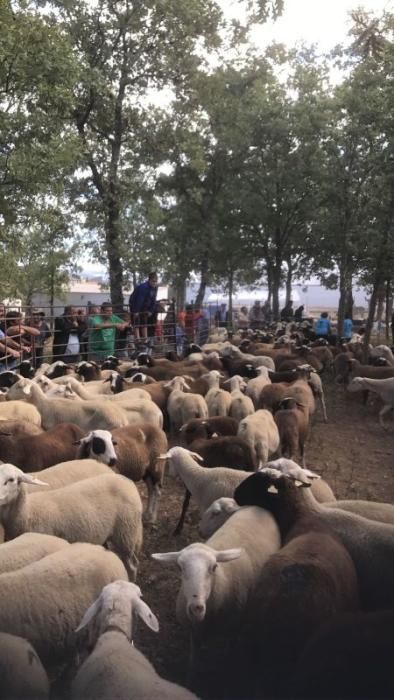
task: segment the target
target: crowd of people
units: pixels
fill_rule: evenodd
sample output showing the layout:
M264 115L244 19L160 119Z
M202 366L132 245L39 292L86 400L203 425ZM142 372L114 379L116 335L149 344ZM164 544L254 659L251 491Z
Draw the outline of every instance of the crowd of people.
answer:
M79 309L71 305L66 306L63 313L55 317L53 327L48 322L42 309L33 309L24 315L18 310L7 310L4 304L0 302L0 370L16 366L24 359L31 358L38 368L44 359L62 360L71 363L84 359L101 360L111 354L125 359L130 356L130 349L152 351L155 338L161 337L164 343L175 345L180 355L186 342L196 342L202 345L207 339L211 325L244 330L248 329L257 330L266 327L274 320L269 299L263 303L257 299L249 310L246 305L234 310L231 319L226 304L205 308L193 303L188 304L175 315L175 305L167 300L157 300L158 282L157 273L153 272L148 275L147 280L136 286L129 299L128 310L115 315L111 302L107 301L99 306L88 303L87 309ZM338 337L338 328L334 328L327 312L323 312L313 325L316 336L335 344ZM293 309L293 301L289 300L280 311L280 319L285 322L301 322L305 320L303 304ZM352 315L346 314L340 337L349 340L353 332ZM394 340L394 314L391 326Z

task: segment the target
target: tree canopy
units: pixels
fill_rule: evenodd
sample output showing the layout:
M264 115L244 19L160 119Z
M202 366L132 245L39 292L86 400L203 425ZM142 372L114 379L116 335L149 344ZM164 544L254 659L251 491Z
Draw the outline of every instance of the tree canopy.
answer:
M279 288L285 284L289 298L292 278L317 275L323 280L336 281L340 290L339 321L351 305L353 280L359 279L376 291L391 285L393 265L393 103L394 18L389 12L378 18L359 11L353 15L352 44L322 58L312 46L291 50L279 45L245 51L251 26L283 11L281 0L244 0L244 23L229 21L216 0L142 0L136 4L127 0L41 0L34 2L4 0L0 6L0 126L2 137L0 156L0 238L3 291L21 294L27 300L41 277L43 286L63 285L83 244L92 258L108 265L112 303L118 307L123 303L122 286L127 279L135 283L152 268L158 268L183 302L185 283L193 273L200 276L199 302L209 284L219 284L231 294L238 284L267 282L275 316L279 311ZM331 77L333 68L343 76L335 85Z

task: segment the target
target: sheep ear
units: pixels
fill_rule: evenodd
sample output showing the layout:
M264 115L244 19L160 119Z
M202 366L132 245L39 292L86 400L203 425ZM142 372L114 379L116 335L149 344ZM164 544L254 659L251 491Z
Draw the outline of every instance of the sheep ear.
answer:
M216 561L219 562L226 562L231 561L240 557L243 552L244 551L240 548L233 548L235 549L230 549L226 550L218 551L216 555Z
M170 454L167 452L168 453L160 454L157 459L161 460L165 460L169 458L170 458Z
M146 441L146 436L142 429L138 429L138 434L143 442L145 443Z
M38 479L37 479L29 474L25 474L23 473L17 477L22 482L28 483L28 484L44 486L49 486L49 484Z
M304 487L308 488L311 487L312 484L307 482L303 482L299 480L295 479L297 480L294 480L295 485L300 488Z
M75 441L71 444L74 445L81 445L82 443L82 439Z
M269 493L278 494L279 492L278 488L275 485L271 484L268 488L267 490Z
M159 622L157 618L146 603L143 600L139 599L134 602L135 611L138 615L145 623L149 628L155 632L159 632Z
M177 563L180 552L168 552L166 553L152 553L151 556L152 559L165 563Z
M202 456L195 452L188 450L189 453L192 458L200 462L204 462L204 460Z
M214 432L213 434L212 432L211 438L217 438L219 437L218 433Z
M22 391L25 395L30 395L31 393L31 385L29 384L23 386Z
M109 377L105 379L104 378L103 383L110 382L112 378L110 377Z
M77 628L76 627L75 633L78 633L82 629L88 625L98 612L101 606L101 594L87 610L84 615L81 622Z

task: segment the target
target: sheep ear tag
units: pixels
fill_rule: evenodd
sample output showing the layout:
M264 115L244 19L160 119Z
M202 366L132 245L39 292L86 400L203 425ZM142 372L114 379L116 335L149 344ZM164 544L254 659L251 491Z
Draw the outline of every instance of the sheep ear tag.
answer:
M269 493L278 494L279 492L279 491L276 486L275 487L272 483L268 488L267 490Z

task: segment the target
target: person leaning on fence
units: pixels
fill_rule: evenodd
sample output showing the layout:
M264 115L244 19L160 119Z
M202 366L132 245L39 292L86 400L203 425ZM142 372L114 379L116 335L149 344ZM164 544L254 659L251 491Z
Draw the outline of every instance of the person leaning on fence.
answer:
M22 351L21 346L10 338L7 338L3 330L0 327L0 371L3 371L7 369L13 369L22 356Z
M156 303L158 284L158 277L156 272L151 272L146 281L136 286L129 298L129 307L136 340L141 338L148 339L148 325L154 325L155 321Z
M61 360L67 363L79 362L81 349L81 339L82 335L86 329L86 322L81 322L78 318L77 311L74 306L69 305L65 307L62 315L55 318L54 329L55 327L53 349L53 356L55 360Z
M43 361L44 344L52 335L49 327L45 320L45 314L38 309L33 309L31 313L30 322L31 326L38 329L40 334L35 338L34 351L35 367L39 368Z
M89 321L89 339L88 343L89 351L89 359L100 360L104 359L109 355L115 355L117 331L123 331L127 329L129 325L129 321L124 321L118 316L113 313L111 302L105 302L101 305L100 314L90 316Z
M40 335L40 331L36 328L23 322L23 317L21 311L11 310L6 313L6 336L10 336L14 341L18 343L22 352L22 357L30 356L32 343L34 343L36 338Z

